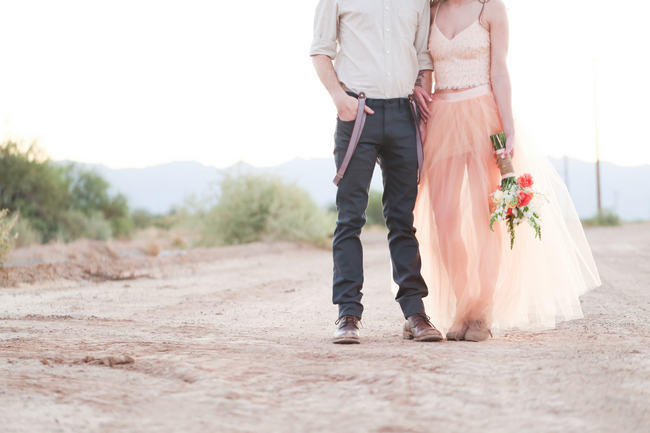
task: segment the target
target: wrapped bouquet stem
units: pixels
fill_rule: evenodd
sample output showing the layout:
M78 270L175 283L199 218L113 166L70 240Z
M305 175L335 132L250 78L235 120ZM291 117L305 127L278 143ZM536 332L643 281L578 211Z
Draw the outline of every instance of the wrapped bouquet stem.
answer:
M501 186L502 188L507 185L516 183L516 176L510 155L507 154L506 149L506 138L505 133L501 132L500 133L492 135L490 137L494 149L497 156L497 162L502 178Z
M498 189L490 195L492 212L489 224L492 231L495 221L505 221L510 237L510 247L513 248L515 239L515 227L525 221L535 230L535 236L541 240L541 231L540 218L537 207L539 203L538 197L542 196L533 189L533 177L528 173L517 178L510 156L506 152L506 138L504 132L489 136L497 156L497 162L501 175L501 183Z

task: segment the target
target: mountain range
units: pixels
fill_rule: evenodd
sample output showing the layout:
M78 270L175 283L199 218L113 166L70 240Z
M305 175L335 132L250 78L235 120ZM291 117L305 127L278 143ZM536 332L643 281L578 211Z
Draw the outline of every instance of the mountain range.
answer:
M199 199L207 197L217 191L219 181L225 176L246 173L271 174L290 182L294 182L310 193L317 204L327 206L335 202L336 188L331 181L335 172L333 160L327 158L297 159L272 167L255 167L242 162L222 170L196 162L175 162L143 168L112 169L102 165L83 165L98 172L111 184L113 191L124 193L133 209L144 209L157 214L165 213L175 206L183 204L185 198L192 195ZM612 210L626 221L650 219L650 165L626 167L608 163L601 163L602 208ZM596 195L595 164L570 158L560 159L551 158L550 161L566 182L579 214L583 218L591 217L597 212ZM377 166L370 188L381 190L381 175Z

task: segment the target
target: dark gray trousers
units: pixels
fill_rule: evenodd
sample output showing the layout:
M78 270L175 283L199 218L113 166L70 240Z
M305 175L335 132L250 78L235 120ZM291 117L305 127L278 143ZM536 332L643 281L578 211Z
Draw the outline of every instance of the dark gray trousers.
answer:
M405 317L425 311L422 300L429 293L420 272L421 264L418 245L413 224L413 213L417 192L417 162L416 133L408 98L392 99L367 99L367 105L376 112L368 116L357 148L345 175L339 184L336 201L338 216L333 242L333 302L339 306L339 316L352 315L361 318L363 310L362 304L363 266L362 246L359 237L366 220L365 215L371 178L378 157L383 177L383 211L389 232L388 239L392 263L393 277L399 288L396 298L401 307ZM345 122L337 119L334 154L337 170L342 163L355 121Z

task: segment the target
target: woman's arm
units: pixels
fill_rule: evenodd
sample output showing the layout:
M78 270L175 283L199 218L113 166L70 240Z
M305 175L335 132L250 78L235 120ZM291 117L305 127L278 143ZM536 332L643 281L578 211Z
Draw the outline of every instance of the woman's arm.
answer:
M515 133L511 99L511 86L509 74L507 66L507 57L509 38L509 33L507 13L502 0L491 0L486 6L484 16L489 25L491 41L491 82L506 137L507 148L507 152L512 155L515 143L514 140Z

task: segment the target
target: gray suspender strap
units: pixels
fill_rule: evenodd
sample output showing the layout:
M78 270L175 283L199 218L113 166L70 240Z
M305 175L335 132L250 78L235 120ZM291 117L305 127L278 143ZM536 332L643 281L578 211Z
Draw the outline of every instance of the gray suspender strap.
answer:
M421 179L422 168L423 162L423 156L422 137L420 129L420 125L417 104L412 93L409 97L409 103L414 121L416 133L416 146L417 150L418 172L418 184Z
M336 175L333 180L334 184L338 186L339 182L343 177L352 158L360 138L366 119L365 104L366 106L366 96L362 91L358 98L358 107L357 116L354 125L349 144L342 163Z

